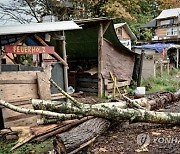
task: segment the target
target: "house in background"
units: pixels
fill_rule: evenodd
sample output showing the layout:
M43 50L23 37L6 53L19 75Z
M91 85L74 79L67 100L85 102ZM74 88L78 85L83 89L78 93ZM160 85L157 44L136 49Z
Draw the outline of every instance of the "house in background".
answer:
M126 47L131 50L131 43L132 45L131 41L136 41L137 39L135 35L127 24L128 23L117 23L119 24L114 24L114 27L119 40L120 40L121 43Z
M161 12L159 16L152 20L150 22L143 26L145 28L150 28L154 29L154 36L152 40L154 42L169 42L178 43L180 39L180 8L173 8L175 9L170 9L164 10Z

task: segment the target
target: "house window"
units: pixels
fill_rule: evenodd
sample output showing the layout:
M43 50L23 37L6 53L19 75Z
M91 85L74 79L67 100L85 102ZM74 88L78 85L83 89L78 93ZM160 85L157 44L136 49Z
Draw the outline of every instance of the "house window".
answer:
M173 19L169 19L167 20L161 20L160 22L160 26L173 24L174 20Z
M172 28L167 28L166 32L166 36L173 36L178 35L177 27L170 27Z

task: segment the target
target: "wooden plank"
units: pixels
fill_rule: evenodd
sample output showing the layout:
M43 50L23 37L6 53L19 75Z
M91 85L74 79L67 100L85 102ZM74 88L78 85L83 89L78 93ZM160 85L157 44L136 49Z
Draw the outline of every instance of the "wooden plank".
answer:
M0 84L36 84L37 82L37 80L0 80Z
M92 82L97 83L98 81L98 79L85 78L77 78L77 81L80 82Z
M4 85L0 85L0 98L3 100L7 101L11 101L15 100L22 99L26 100L34 98L39 98L38 93L38 89L37 84L2 84Z
M31 104L31 100L29 99L24 100L26 99L16 99L18 100L13 99L13 101L7 101L10 103L16 106L26 105L27 104Z
M23 114L25 117L25 114L13 111L7 108L3 108L2 110L3 114L3 117L4 121L7 121L8 118L15 117ZM30 104L21 105L17 107L19 107L33 109L32 104L28 103Z
M130 81L125 81L123 82L117 82L117 87L121 87L125 86L130 85ZM114 84L112 83L107 83L109 84L105 85L105 89L108 90L113 89L114 88Z
M39 92L40 99L46 100L50 100L51 99L50 84L49 80L46 74L47 73L42 72L38 72L40 73L37 73L38 89L38 94Z
M21 114L14 116L9 117L4 119L4 122L8 122L17 120L22 119L25 117L28 118L33 116L31 115L26 115L21 113Z
M13 127L20 126L34 126L38 124L36 122L38 118L40 118L40 116L33 116L29 117L27 116L28 117L24 116L24 118L18 120L7 122L5 122L4 126L5 124L5 128Z
M8 78L8 80L35 80L37 79L36 74L36 73L40 71L20 71L18 72L2 72L0 75L0 80L7 80L7 76Z

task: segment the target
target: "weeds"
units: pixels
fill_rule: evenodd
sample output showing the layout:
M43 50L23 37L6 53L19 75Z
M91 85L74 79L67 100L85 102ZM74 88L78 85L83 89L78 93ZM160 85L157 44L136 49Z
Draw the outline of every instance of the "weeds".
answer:
M53 149L52 140L53 139L48 139L50 140L47 140L38 144L39 143L34 144L32 143L28 143L17 149L12 152L10 150L15 144L16 141L14 140L0 140L0 154L27 154L31 153L36 154L40 154L38 153L44 154L49 153L47 152Z
M145 80L144 79L141 83L141 87L142 86L146 87L146 91L149 92L164 91L175 92L180 89L180 70L176 69L174 69L169 72L169 76L167 72L164 72L162 78L159 74L155 79L154 77L150 77ZM130 94L134 94L134 92L136 88L133 84L132 86L127 86L125 89L126 92ZM177 79L176 76L179 76Z
M180 87L180 80L176 79L175 75L176 76L179 72L180 74L180 71L176 69L170 71L169 76L165 71L162 76L161 78L161 76L157 76L156 78L151 77L143 81L142 82L142 86L148 87L145 89L150 92L161 91L168 91L173 92L177 91Z

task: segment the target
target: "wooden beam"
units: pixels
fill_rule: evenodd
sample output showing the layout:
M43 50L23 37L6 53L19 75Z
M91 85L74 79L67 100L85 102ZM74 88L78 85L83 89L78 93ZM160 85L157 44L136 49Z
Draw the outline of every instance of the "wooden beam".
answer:
M138 76L137 86L139 87L141 84L142 71L143 65L144 54L144 50L142 50L141 53L141 60L140 58L141 62L140 60L140 66Z
M22 42L24 40L25 40L28 35L29 34L26 34L22 36L18 41L13 44L15 46Z
M160 74L162 78L163 72L163 66L162 61L161 59L160 66Z
M154 77L156 77L156 67L157 61L154 61Z
M59 93L55 94L51 94L51 100L59 99L66 98L62 93Z
M111 22L110 20L105 26L103 29L103 35L104 35L108 28Z
M55 51L54 54L53 54L57 60L59 60L63 65L68 66L68 65ZM36 33L34 36L42 45L47 46L49 45L41 39Z
M101 72L102 70L102 53L103 39L103 25L104 24L100 23L99 31L98 44L98 97L102 97L103 95L103 80Z
M0 80L0 84L35 84L38 82L35 80Z
M125 86L130 85L130 81L120 81L122 82L117 82L116 88L117 86L118 88L121 87ZM107 81L105 85L105 89L108 90L113 89L113 84L115 83L108 83L107 79L104 79Z
M5 55L15 64L17 64L15 60L11 58L8 54Z
M68 68L65 64L63 70L64 68L64 76L65 90L67 93L68 89ZM64 38L62 42L62 46L63 58L66 63L67 63L66 47L65 36L64 30L63 32L63 36ZM67 100L68 102L68 99Z

